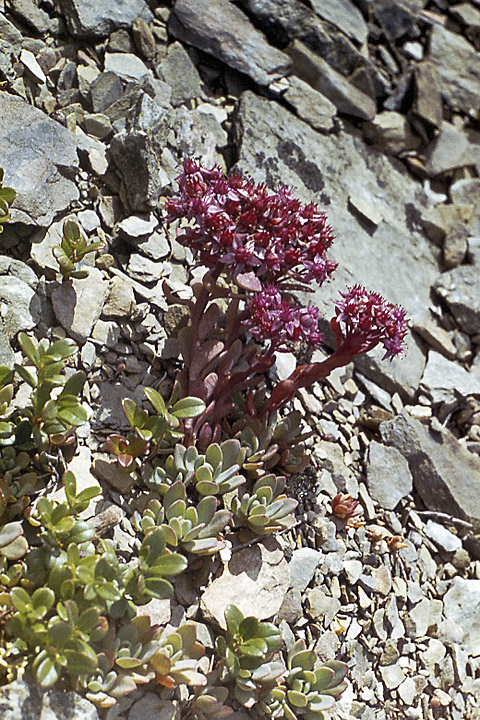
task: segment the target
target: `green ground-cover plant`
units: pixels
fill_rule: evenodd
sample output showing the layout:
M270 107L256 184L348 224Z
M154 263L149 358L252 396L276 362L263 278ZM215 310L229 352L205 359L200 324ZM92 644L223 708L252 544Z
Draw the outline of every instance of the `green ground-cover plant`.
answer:
M15 364L14 368L0 367L0 519L5 522L23 514L28 506L31 494L40 488L42 479L49 479L61 459L59 453L62 447L73 442L75 428L87 420L87 413L81 402L81 395L86 377L83 372L74 372L67 377L66 362L77 350L76 344L70 339L61 339L52 343L38 342L24 333L19 333L18 340L24 359L22 364ZM28 403L18 407L16 391L19 379L31 388Z

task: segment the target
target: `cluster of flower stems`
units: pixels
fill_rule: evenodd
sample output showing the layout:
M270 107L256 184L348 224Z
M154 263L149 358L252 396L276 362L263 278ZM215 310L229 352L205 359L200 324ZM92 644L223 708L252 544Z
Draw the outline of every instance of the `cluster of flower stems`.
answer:
M19 339L26 363L14 367L19 378L32 387L30 404L22 409L13 400L16 390L13 370L0 367L0 626L0 667L6 681L22 671L46 688L67 682L100 706L107 707L141 683L156 682L169 697L179 685L190 686L183 716L224 718L239 706L271 718L319 720L345 687L346 664L334 661L322 665L301 640L283 652L281 635L275 625L245 616L232 604L225 609L225 625L209 654L197 640L194 622L175 628L153 626L139 608L154 598L171 598L174 588L169 579L185 571L192 558L208 558L242 534L242 541L292 528L296 501L284 495L285 475L300 472L308 460L299 416L286 408L299 389L308 387L380 343L388 359L400 354L406 331L405 311L357 284L340 295L330 322L337 348L322 361L300 364L287 378L275 383L271 372L279 353L301 349L308 354L323 343L318 307L300 305L294 294L328 281L337 265L326 257L334 238L324 213L313 204L302 205L285 186L273 192L238 175L227 176L218 168L207 169L195 160L187 160L178 179L178 192L166 202L165 226L176 225L176 240L190 249L201 272L196 272L190 299L178 298L165 286L168 299L187 306L190 320L177 336L182 360L169 401L151 387L145 391L153 413L125 400L124 408L131 432L111 435L105 444L119 466L152 491L152 498L142 514L136 512L132 520L141 546L137 557L122 563L112 542L99 538L93 524L81 518L95 492L77 493L75 477L64 474L65 502L55 502L37 496L86 417L80 398L85 378L81 372L65 379L65 363L75 351L70 340L48 346L23 335ZM88 245L75 224L69 223L61 247L54 249L64 282L81 281L87 271L77 268L78 260L101 245ZM348 495L334 498L346 518L358 512Z

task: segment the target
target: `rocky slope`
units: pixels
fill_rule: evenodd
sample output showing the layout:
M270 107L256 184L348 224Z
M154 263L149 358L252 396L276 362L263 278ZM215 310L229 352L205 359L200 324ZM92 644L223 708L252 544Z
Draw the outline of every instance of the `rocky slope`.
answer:
M143 387L158 385L177 357L178 307L168 308L162 282L183 294L192 269L190 253L163 234L159 218L182 159L190 156L250 175L258 183L291 185L303 201L314 201L327 212L336 236L332 256L340 265L333 282L313 297L329 318L334 296L348 284L360 282L407 308L411 331L405 356L386 364L374 353L333 374L324 385L304 393L294 402L314 431L313 472L292 490L301 500L297 527L287 535L261 544L260 573L247 583L252 551L245 549L221 566L199 599L179 582L175 602L162 608L163 621L222 619L224 605L243 594L246 609L280 624L286 643L303 636L324 659L341 658L351 664L350 684L331 717L376 720L435 718L473 720L480 717L480 399L480 219L480 3L415 0L180 0L174 3L139 0L0 0L0 166L18 194L11 223L0 237L0 365L18 360L17 332L32 329L38 337L72 337L80 344L77 365L88 372L87 402L92 409L72 465L85 484L100 482L105 495L98 513L113 503L121 510L112 537L126 552L135 546L130 516L139 491L126 483L125 474L101 475L104 436L124 423L121 398L143 399ZM53 253L65 218L75 218L87 236L107 241L87 279L61 286ZM58 717L67 696L8 686L0 691L9 718L39 718ZM152 686L129 695L101 716L109 720L130 720L178 717L179 706L163 705ZM340 490L361 500L366 526L345 531L330 515L330 500ZM67 717L97 717L94 707L76 699ZM294 355L281 358L280 377L295 363ZM407 547L392 553L391 536L403 537Z

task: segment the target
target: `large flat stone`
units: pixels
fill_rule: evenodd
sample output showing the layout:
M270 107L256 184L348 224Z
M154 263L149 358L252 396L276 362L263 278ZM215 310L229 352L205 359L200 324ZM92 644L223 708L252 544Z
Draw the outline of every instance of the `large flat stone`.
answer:
M427 321L430 287L437 275L437 267L426 240L417 228L417 213L424 200L420 186L405 173L399 164L365 146L354 130L347 125L339 136L323 135L314 132L310 127L274 102L265 100L247 92L242 96L236 117L235 132L238 143L238 162L235 169L249 175L257 182L265 182L271 189L283 183L294 188L296 195L306 202L315 201L326 213L337 237L329 255L340 264L332 281L306 298L318 304L328 320L334 314L333 303L346 286L360 282L370 289L382 293L388 301L402 304L413 319ZM409 396L415 393L425 365L423 353L414 338L410 337L405 355L390 362L380 362L383 351L362 357L362 371L378 384L383 383ZM350 208L349 198L360 195L372 206L381 219L375 228Z
M28 104L20 98L5 92L0 92L0 149L1 165L5 171L5 184L13 187L17 193L12 212L13 220L33 225L46 226L50 224L56 214L67 209L71 202L78 199L79 193L73 178L78 169L77 140L71 132L34 107Z
M380 432L384 443L397 449L407 459L415 487L426 507L430 510L444 512L472 523L475 528L480 528L480 494L478 490L480 483L480 459L465 449L449 431L439 426L438 431L431 432L420 422L412 418L405 411L393 420L380 424Z
M430 38L430 59L434 64L437 74L441 81L440 90L443 97L451 106L457 106L465 112L478 108L478 99L480 95L480 70L479 53L460 35L434 24Z
M243 12L226 0L177 0L172 13L169 26L174 36L212 55L234 69L247 75L260 85L266 85L286 75L290 69L291 62L287 55L269 44L264 36L253 25Z

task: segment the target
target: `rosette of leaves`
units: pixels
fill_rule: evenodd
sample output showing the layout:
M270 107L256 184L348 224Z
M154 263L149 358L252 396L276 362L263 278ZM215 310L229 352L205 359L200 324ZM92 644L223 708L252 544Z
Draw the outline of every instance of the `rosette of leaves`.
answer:
M199 720L206 720L208 717L216 720L222 720L232 714L235 710L230 706L225 704L229 696L229 688L224 685L220 684L221 662L214 669L205 675L207 681L205 685L194 688L194 696L189 703L188 712Z
M4 170L0 167L0 233L2 233L4 225L12 219L9 211L11 206L17 195L16 191L13 188L3 185L4 175Z
M275 661L271 662L272 655L279 649L282 642L280 630L271 623L258 621L254 616L245 617L241 611L234 605L228 605L225 611L226 635L217 637L215 646L219 657L223 660L227 677L235 681L234 695L238 702L247 707L251 707L257 700L260 690L275 684L276 680L285 670L283 663Z
M87 269L77 269L78 263L82 261L87 254L94 252L105 247L105 242L100 240L89 243L82 233L78 224L72 220L66 220L63 226L63 235L60 246L56 246L51 250L59 265L60 271L64 279L71 279L69 278L82 279L88 277L89 273Z
M260 478L254 485L251 493L245 492L241 495L233 498L231 505L235 523L249 527L257 535L263 535L290 529L295 523L293 512L298 505L297 501L286 496L283 491L285 487L285 478L271 474Z
M268 716L290 720L304 719L309 720L324 720L323 711L333 707L336 698L345 690L347 684L344 679L349 667L344 663L336 661L329 661L316 668L317 657L313 651L307 649L304 640L298 640L289 651L287 659L287 665L288 673L282 682L260 699L260 709Z
M142 456L148 451L154 454L158 449L162 441L184 437L180 423L186 419L193 418L202 413L205 408L205 403L197 398L191 397L177 399L178 392L175 388L169 401L166 403L158 391L153 388L145 388L144 392L157 414L151 414L145 410L140 410L134 401L127 398L122 401L125 416L131 428L131 432L125 437L119 434L113 434L108 437L106 443L108 451L115 455L118 465L124 469L133 470L135 458Z
M237 488L245 482L245 477L238 473L244 461L244 451L238 440L230 439L219 444L215 442L208 446L205 454L201 454L193 447L186 448L182 445L177 444L172 455L168 457L163 468L158 467L150 477L145 478L145 484L152 489L156 489L163 495L175 481L180 480L186 485L194 484L197 491L201 496L214 495L221 495Z
M158 638L159 648L150 660L150 665L154 671L157 682L166 688L171 689L179 684L198 686L206 685L207 680L204 674L198 670L198 661L203 657L205 650L203 646L197 639L196 624L192 622L188 622L175 629L167 625L161 632Z
M134 524L137 528L145 533L158 526L162 529L167 545L173 548L181 547L184 551L202 555L209 555L217 552L226 546L219 536L232 518L232 513L225 509L217 510L218 502L214 496L203 497L196 505L191 505L188 501L184 483L178 480L170 486L163 497L161 502L155 499L151 501L141 517L137 514L134 518Z
M256 478L275 468L280 472L287 474L299 473L305 468L309 460L309 456L305 451L304 442L312 433L302 433L302 421L301 414L297 411L292 411L280 419L275 413L265 421L255 418L251 419L243 418L235 423L232 429L233 436L238 439L246 451L246 455L243 469L249 477Z
M124 696L136 689L137 685L146 683L154 678L154 671L149 664L152 657L158 650L160 645L156 638L158 632L157 626L151 626L149 616L136 616L129 623L118 628L112 625L102 640L97 654L98 664L93 672L81 675L79 679L80 687L84 690L86 697L100 707L106 708L114 705L119 698Z

